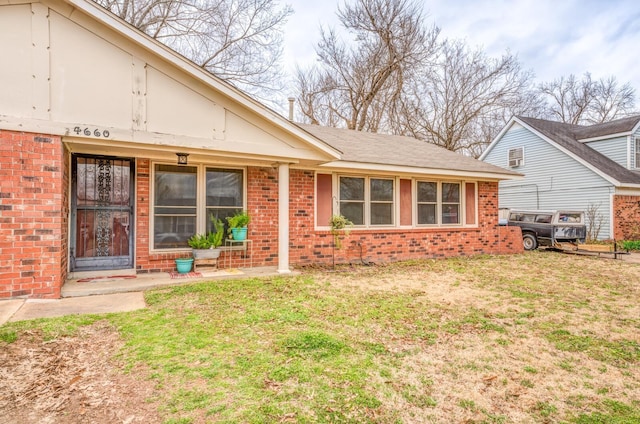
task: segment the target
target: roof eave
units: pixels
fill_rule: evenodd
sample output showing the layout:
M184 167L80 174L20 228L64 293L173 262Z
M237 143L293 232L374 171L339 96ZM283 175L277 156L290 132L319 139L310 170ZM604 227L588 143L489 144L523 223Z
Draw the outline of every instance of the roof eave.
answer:
M461 178L469 178L487 180L514 180L524 178L524 175L505 170L505 173L498 172L480 171L460 170L441 168L430 168L382 164L377 164L347 161L333 161L321 165L322 168L328 168L341 171L350 170L354 170L364 172L381 172L397 174L426 175Z
M584 139L578 139L576 140L582 143L583 143L601 140L609 139L628 136L633 134L635 132L633 131L624 131L626 132L622 132L613 134L609 134L601 136L588 138Z

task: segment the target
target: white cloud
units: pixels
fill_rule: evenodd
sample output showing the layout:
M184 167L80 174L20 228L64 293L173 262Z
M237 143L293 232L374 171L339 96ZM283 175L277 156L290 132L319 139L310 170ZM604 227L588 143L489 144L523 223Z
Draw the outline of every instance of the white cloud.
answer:
M578 76L590 71L595 79L615 75L621 83L630 82L640 92L640 75L636 66L636 54L640 40L640 4L635 0L517 0L431 0L425 3L425 15L429 24L434 23L442 29L442 36L465 39L471 47L480 46L491 56L499 56L507 50L517 55L524 68L533 70L538 81L549 81L572 73ZM302 65L312 63L316 58L314 49L319 39L319 24L335 26L339 23L335 14L340 0L326 1L290 0L295 12L288 22L286 29L285 61L287 70L293 71L295 62Z

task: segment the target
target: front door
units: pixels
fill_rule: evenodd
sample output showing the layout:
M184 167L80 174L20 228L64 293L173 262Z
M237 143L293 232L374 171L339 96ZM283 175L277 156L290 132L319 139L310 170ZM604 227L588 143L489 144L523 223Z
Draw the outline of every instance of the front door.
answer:
M71 227L70 248L70 271L87 271L132 268L133 264L133 166L133 159L97 156L73 155L72 160Z

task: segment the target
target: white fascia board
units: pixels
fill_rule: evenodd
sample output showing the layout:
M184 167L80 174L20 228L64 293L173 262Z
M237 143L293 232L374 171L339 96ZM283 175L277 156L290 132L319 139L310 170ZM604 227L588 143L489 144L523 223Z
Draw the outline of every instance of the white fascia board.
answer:
M198 162L212 161L235 162L242 164L247 164L265 166L271 166L275 163L297 164L300 160L274 154L270 156L254 154L250 152L232 152L220 150L187 148L178 148L174 145L160 145L142 144L134 142L115 142L111 140L96 140L71 137L62 137L63 141L71 153L85 153L111 155L116 154L133 157L161 160L175 159L177 151L189 154L189 161Z
M609 134L601 136L584 139L578 139L579 142L584 143L595 141L603 140L621 137L627 136L633 133L628 131L626 132L617 133L613 134Z
M279 126L331 157L336 159L340 159L340 153L335 149L299 128L277 113L253 99L238 89L218 78L161 43L153 39L129 24L116 17L95 2L86 0L64 0L69 4L106 25L121 35L142 46L188 74L228 97L265 119Z
M323 164L320 168L339 172L352 171L358 171L362 173L375 173L382 172L394 175L410 174L411 175L423 175L438 176L460 178L468 178L482 180L509 180L524 179L523 175L515 175L489 172L469 171L463 171L451 169L437 169L403 166L340 161L336 161Z
M604 179L609 182L613 185L617 187L622 185L619 181L613 178L609 175L603 172L586 161L558 144L554 141L530 126L524 122L516 118L514 118L516 122L520 123L522 125L537 136L556 148L565 154L572 158Z
M619 195L636 196L640 196L640 185L626 185L623 187L616 187L614 194Z
M516 117L512 117L490 144L480 156L478 159L482 161L499 141L504 135L512 126L516 121Z

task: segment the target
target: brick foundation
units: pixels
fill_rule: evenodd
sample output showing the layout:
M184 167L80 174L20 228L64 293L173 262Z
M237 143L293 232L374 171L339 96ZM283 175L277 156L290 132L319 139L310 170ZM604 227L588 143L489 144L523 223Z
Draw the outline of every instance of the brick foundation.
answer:
M613 201L613 208L614 212L613 223L613 237L617 240L640 240L640 196L635 196L615 195Z
M21 297L44 298L60 298L61 287L66 278L67 201L68 163L60 137L47 135L0 130L0 298Z

